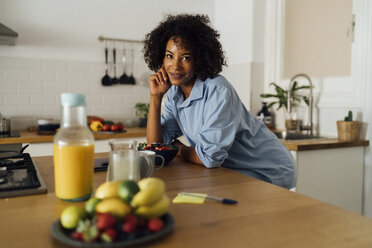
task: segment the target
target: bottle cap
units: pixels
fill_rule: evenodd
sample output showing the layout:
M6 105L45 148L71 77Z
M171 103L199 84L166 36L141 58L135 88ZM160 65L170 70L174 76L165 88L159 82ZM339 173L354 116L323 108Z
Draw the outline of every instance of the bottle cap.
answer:
M84 94L70 93L61 93L61 102L62 106L84 106L86 105L85 100L85 96Z

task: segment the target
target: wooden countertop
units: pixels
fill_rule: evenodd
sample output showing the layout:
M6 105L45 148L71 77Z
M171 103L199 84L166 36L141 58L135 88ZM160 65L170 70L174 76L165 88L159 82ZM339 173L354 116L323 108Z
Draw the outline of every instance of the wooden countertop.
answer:
M372 247L372 219L353 213L305 196L243 175L225 168L207 169L201 166L188 163L177 158L154 175L165 180L167 195L172 198L179 192L184 191L205 193L235 199L240 202L236 205L226 205L207 200L203 205L177 204L171 204L170 213L175 219L174 231L168 236L142 247L213 247L283 247L287 248L310 247L344 248L355 247ZM49 230L53 221L57 220L63 209L68 205L85 203L74 203L64 202L56 198L53 192L53 170L52 157L33 157L49 189L47 194L0 199L0 234L1 246L9 248L16 247L67 247L52 238ZM105 180L106 172L96 172L94 182L95 188Z
M53 142L54 135L38 135L37 132L19 131L20 135L20 137L3 138L0 138L0 145L3 144L7 144L28 143L34 143ZM137 128L126 128L126 132L118 133L100 132L93 132L94 136L96 140L100 140L118 138L123 138L142 137L146 136L146 128L141 128L135 127Z
M318 138L320 139L294 140L285 140L281 139L281 142L290 150L295 151L316 150L322 149L341 148L349 147L364 146L368 146L370 141L366 140L358 140L350 142L341 141L336 138Z
M346 147L365 146L369 146L369 141L365 140L359 140L351 142L346 142L340 141L335 138L322 138L318 139L296 140L280 140L289 150L296 151L313 150L322 149L337 148ZM20 137L6 138L0 138L0 144L34 143L52 142L54 135L39 135L35 132L20 131ZM115 138L123 138L142 137L146 137L146 128L140 128L126 128L127 132L121 133L106 133L104 132L100 133L94 132L94 136L96 140L110 139Z

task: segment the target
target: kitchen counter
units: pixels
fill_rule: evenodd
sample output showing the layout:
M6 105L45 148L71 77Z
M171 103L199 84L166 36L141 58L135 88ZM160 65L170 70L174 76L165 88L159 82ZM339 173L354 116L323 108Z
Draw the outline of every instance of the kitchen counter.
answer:
M2 138L0 138L0 145L5 144L30 143L38 143L53 142L54 135L40 135L36 133L38 132L19 131L20 137ZM126 132L117 133L103 132L93 132L95 140L103 140L117 138L127 138L142 137L146 136L146 129L137 127L135 128L126 128Z
M281 140L290 151L296 162L297 179L296 192L321 200L326 202L361 214L363 209L363 192L364 170L364 159L365 147L369 145L369 140L358 140L351 142L345 142L337 139L323 138L318 139L298 140Z
M318 139L314 139L292 140L285 140L281 139L281 141L289 150L294 151L316 150L324 149L337 148L355 147L362 146L368 146L370 141L366 140L358 140L350 142L341 141L336 138L320 138Z
M155 172L155 176L164 179L166 183L166 193L171 199L180 191L197 192L235 199L240 202L236 205L226 205L207 200L203 205L179 204L171 204L170 213L175 219L174 231L168 236L142 247L197 247L282 247L290 248L307 247L328 247L332 248L353 247L372 247L372 220L368 218L323 202L249 177L225 168L207 169L201 166L188 163L177 158L160 170ZM0 199L0 238L2 246L7 248L18 247L67 247L52 238L49 230L53 222L57 220L63 209L67 206L75 204L80 205L85 203L77 203L65 202L57 199L54 193L54 183L52 157L33 157L50 191L46 194ZM94 188L105 181L106 172L96 172L94 179ZM101 157L108 155L100 153Z
M319 139L295 140L285 140L281 139L281 141L289 150L293 151L316 150L320 149L337 148L347 147L364 146L368 146L370 141L364 140L359 140L351 142L346 142L340 141L335 138L321 138ZM30 143L38 143L53 142L54 135L38 135L37 132L20 131L20 137L6 138L0 138L0 145L5 144ZM94 132L94 136L96 140L102 140L116 138L127 138L146 137L146 128L137 128L126 128L127 132L121 133Z

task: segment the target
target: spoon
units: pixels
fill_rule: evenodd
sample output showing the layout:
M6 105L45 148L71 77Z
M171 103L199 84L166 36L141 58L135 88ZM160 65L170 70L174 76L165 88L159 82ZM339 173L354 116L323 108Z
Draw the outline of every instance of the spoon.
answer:
M123 73L121 77L119 79L120 84L128 84L128 80L130 78L126 75L125 71L126 65L125 67L126 57L126 52L124 47L122 57L123 69Z
M105 50L105 69L106 73L101 80L102 85L104 86L108 86L112 85L110 76L108 74L108 49L106 45Z
M113 48L113 58L114 72L114 76L111 80L111 84L114 85L119 83L119 81L117 77L116 76L116 48Z
M131 65L131 75L128 80L128 83L133 85L137 82L135 82L135 78L133 77L134 63L134 51L135 50L131 49L131 60L132 58Z

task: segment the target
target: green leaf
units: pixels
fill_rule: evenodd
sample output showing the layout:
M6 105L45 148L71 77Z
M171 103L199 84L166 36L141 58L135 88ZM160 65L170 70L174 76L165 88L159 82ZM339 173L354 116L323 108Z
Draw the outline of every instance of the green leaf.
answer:
M261 94L260 96L263 98L277 97L278 97L278 95L270 94Z
M292 88L289 90L292 92L294 92L296 88L297 84L297 81L294 81L292 85Z
M308 104L309 106L309 98L307 96L303 96L303 99L307 106Z
M269 109L274 105L278 103L276 102L272 102L268 104L267 107Z
M296 91L297 90L304 89L308 89L311 87L307 85L304 86L300 86L295 88L294 90Z

